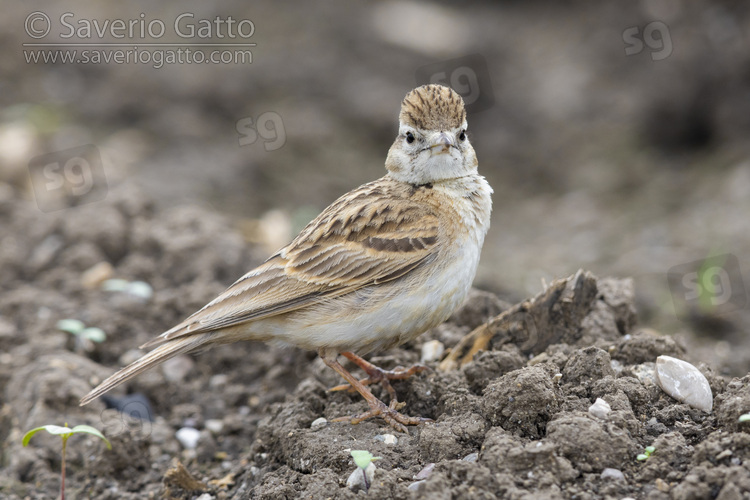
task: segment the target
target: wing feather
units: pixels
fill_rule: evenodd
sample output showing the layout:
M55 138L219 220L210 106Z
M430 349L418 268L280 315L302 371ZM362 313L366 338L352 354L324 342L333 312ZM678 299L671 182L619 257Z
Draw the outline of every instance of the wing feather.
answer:
M178 337L201 333L290 312L333 297L346 294L363 287L386 282L403 276L434 256L438 246L439 233L438 218L432 207L415 201L402 189L388 189L388 181L383 179L365 185L337 200L314 220L286 247L237 281L210 303L178 325L143 346L150 347Z

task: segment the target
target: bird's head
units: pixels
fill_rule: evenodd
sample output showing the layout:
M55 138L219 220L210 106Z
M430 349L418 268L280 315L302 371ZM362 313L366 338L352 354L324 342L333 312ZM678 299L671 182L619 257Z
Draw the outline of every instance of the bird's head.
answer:
M398 180L418 185L462 177L477 172L477 159L466 132L467 127L466 114L463 101L459 94L445 86L431 84L419 87L409 92L403 100L399 117L399 134L389 151L385 165L392 177Z

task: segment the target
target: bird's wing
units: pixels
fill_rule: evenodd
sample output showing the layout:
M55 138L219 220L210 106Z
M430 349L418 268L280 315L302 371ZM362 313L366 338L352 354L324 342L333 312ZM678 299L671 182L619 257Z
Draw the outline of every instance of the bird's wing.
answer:
M237 281L210 303L181 323L141 347L150 347L178 337L211 331L293 311L323 300L349 293L365 286L382 283L401 277L435 255L438 244L438 217L431 207L385 189L376 181L347 194L335 202L314 220L286 247Z

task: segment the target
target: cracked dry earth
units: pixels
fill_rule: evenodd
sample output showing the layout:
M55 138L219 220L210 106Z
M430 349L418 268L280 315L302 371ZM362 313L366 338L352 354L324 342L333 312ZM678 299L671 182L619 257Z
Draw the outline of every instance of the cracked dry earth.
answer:
M45 424L90 424L102 430L113 443L110 452L96 438L74 436L68 445L68 498L127 499L433 498L726 499L750 499L750 424L738 423L738 416L750 410L750 375L732 380L696 359L671 337L637 327L632 286L628 279L596 278L585 271L551 284L536 297L512 306L485 292L475 291L449 321L412 342L370 359L386 369L418 362L425 343L439 340L447 354L427 362L432 370L393 384L408 413L435 420L397 435L378 418L356 425L329 422L337 416L358 414L367 408L359 395L326 390L342 382L310 352L274 349L256 343L225 346L191 357L181 357L128 383L117 395L139 392L150 402L153 421L135 419L106 408L102 400L81 409L77 402L95 383L135 356L134 348L204 304L264 256L248 245L228 220L205 209L189 206L160 211L135 188L119 187L102 202L46 215L7 189L0 198L0 380L2 407L0 411L0 497L7 499L56 498L59 488L59 442L40 434L24 449L20 440L26 429ZM663 354L693 362L708 379L715 399L711 414L670 399L653 381L653 363ZM345 483L354 469L349 449L367 450L380 457L369 492L350 490ZM107 341L83 347L54 326L62 318L75 318L106 331ZM95 278L104 268L108 277L147 281L155 292L148 301L124 293L102 291ZM196 429L196 447L186 449L175 435L182 428ZM601 419L587 411L599 397L612 409ZM635 460L647 445L656 449L648 461Z

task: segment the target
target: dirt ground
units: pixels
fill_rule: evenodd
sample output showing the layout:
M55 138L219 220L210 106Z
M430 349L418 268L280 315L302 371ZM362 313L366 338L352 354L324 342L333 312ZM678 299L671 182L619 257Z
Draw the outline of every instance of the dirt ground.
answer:
M264 257L226 217L194 204L163 210L138 189L121 184L104 201L57 212L39 223L35 206L7 186L0 191L0 388L0 442L0 496L4 499L55 498L59 489L60 442L40 433L26 449L20 445L24 431L43 424L90 424L102 430L113 443L111 452L96 438L75 436L69 442L67 489L69 498L126 499L161 498L219 499L232 498L425 498L734 499L750 498L750 424L737 422L739 415L750 411L750 375L733 379L702 363L677 340L636 324L633 286L629 279L597 278L583 271L570 278L559 293L517 310L519 317L493 334L486 347L454 370L440 370L439 360L429 361L430 371L394 385L408 412L435 420L398 435L378 418L356 425L329 422L335 417L360 413L367 407L359 395L326 390L341 382L313 353L248 344L221 347L195 356L178 358L127 383L114 396L139 393L147 400L132 400L125 408L153 419L149 421L126 417L99 401L80 409L77 401L97 382L137 355L136 347L195 310ZM411 343L370 358L385 368L418 362L423 344L438 339L450 351L472 330L511 306L488 292L475 291L450 320ZM715 407L708 414L671 399L653 381L653 362L662 353L693 362L710 382ZM155 292L149 300L99 288L92 269L104 262L112 264L111 278L147 281ZM350 449L367 450L380 457L370 491L354 493L345 484L354 467ZM75 318L106 331L107 341L84 348L54 326L63 318ZM199 431L196 448L186 448L175 436L182 427ZM611 412L601 419L587 411L598 397L610 404ZM649 445L656 449L648 461L635 460ZM311 426L321 416L329 421Z
M121 3L69 0L52 4L8 3L0 20L0 380L0 499L56 499L59 490L60 442L42 433L22 448L23 432L41 424L90 424L102 430L114 445L111 451L92 436L73 436L68 449L67 498L126 499L161 498L456 498L750 499L750 425L737 419L750 411L750 315L745 284L750 277L750 3L724 0L623 2L307 2L282 10L274 0L205 2ZM386 368L418 362L426 343L439 340L447 352L427 364L432 370L394 385L407 413L435 420L400 436L377 418L355 426L330 420L367 409L359 395L326 390L342 381L312 353L247 343L178 358L115 390L111 399L80 408L77 401L102 379L141 354L136 347L186 317L267 256L337 196L383 174L383 161L396 133L399 101L428 74L460 75L466 66L479 78L471 87L488 106L470 111L470 138L494 192L492 220L475 284L480 288L449 321L402 347L369 358ZM200 19L251 19L256 27L253 64L173 64L157 69L148 64L29 64L27 42L221 42L220 38L71 40L61 37L59 18L68 11L78 20L162 20L168 25L185 11ZM92 145L104 173L94 184L102 199L74 199L80 206L46 212L56 199L28 174L34 159ZM662 353L692 362L708 379L715 399L709 414L672 400L654 384L654 361ZM674 292L669 279L704 269L709 255L727 255L733 303L713 308ZM356 493L345 485L355 467L348 450L367 450L380 457L370 490ZM60 319L76 319L106 332L106 342L85 344L55 327ZM104 277L146 282L154 294L149 298L100 289ZM54 22L50 35L37 40L28 33L28 15L38 8ZM262 133L253 140L239 124L272 116L274 141ZM598 397L612 407L604 419L588 412ZM635 459L650 445L656 449L647 461Z

